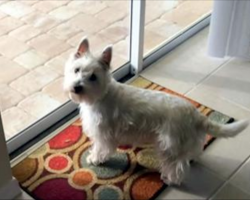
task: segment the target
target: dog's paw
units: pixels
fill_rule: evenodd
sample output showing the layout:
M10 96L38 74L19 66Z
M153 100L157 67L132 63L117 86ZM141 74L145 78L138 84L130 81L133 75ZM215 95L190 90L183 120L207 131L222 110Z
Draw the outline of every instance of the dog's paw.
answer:
M165 175L161 174L161 179L166 185L171 186L180 186L181 184L181 180L177 179L173 179L175 180L171 179L171 180Z
M97 159L91 155L88 155L86 159L87 164L91 165L95 165L96 166L102 163L97 160L99 159Z
M161 179L165 184L170 186L171 184L172 186L172 182L166 177L168 176L161 175Z

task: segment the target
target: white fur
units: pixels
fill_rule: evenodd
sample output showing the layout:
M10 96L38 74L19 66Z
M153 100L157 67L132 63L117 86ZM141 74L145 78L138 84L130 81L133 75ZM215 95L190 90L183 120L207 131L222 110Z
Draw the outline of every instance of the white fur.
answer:
M121 84L112 79L106 65L102 61L103 57L95 58L88 52L79 58L71 57L66 65L65 74L65 89L73 100L80 103L80 107L84 130L86 134L93 142L93 146L90 154L87 159L89 163L97 165L106 161L116 150L119 145L133 145L135 146L150 143L154 145L159 157L160 164L159 169L161 173L161 178L167 183L180 184L189 165L189 161L199 155L202 151L206 133L210 133L218 137L230 137L234 136L247 127L247 122L238 122L231 125L220 125L210 122L206 117L199 113L193 105L184 99L164 93L160 92L136 88L125 84ZM80 94L75 94L71 89L77 81L81 81L84 88L84 92ZM87 79L94 72L97 76L97 82L92 82ZM81 67L81 72L77 74L73 73L76 67ZM108 50L105 50L105 57ZM112 53L109 48L108 53Z

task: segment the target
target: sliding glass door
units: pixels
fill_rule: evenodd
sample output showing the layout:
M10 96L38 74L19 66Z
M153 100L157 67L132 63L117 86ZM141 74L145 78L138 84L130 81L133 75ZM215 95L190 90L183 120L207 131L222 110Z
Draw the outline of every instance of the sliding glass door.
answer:
M142 70L201 29L209 24L209 15L213 1L201 1L163 0L159 1L153 0L124 0L114 1L62 0L58 1L46 0L19 1L5 1L0 4L0 24L4 25L0 31L0 79L1 107L3 122L9 153L13 152L23 145L60 120L77 109L77 105L71 102L64 93L62 88L64 64L69 54L73 52L82 37L88 35L91 51L97 55L107 44L113 44L114 52L112 64L112 72L114 77L119 80L129 74L136 75Z
M56 1L52 0L41 1L37 0L27 1L19 1L5 1L0 4L0 22L1 26L0 35L0 77L1 107L5 136L8 143L9 150L13 151L23 143L34 137L42 131L75 109L77 106L70 102L68 96L64 94L62 86L63 81L64 65L70 53L73 52L83 36L88 36L90 44L91 50L95 55L99 54L106 45L113 44L114 50L114 58L112 62L112 71L114 72L130 61L129 56L130 10L130 1L99 1L77 0L73 1L65 0ZM121 77L127 70L124 69L117 74Z
M213 1L211 0L174 0L156 1L146 0L145 23L144 51L144 56L150 55L150 54L163 46L176 37L192 27L192 26L197 24L211 13Z

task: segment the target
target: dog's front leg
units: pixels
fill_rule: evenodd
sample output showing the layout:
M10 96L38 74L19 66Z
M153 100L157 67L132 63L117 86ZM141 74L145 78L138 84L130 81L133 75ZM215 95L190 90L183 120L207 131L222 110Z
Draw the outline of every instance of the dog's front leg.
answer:
M89 155L87 158L87 163L89 164L98 165L103 163L108 160L111 155L113 154L116 149L116 146L109 142L96 139L93 140L93 145Z

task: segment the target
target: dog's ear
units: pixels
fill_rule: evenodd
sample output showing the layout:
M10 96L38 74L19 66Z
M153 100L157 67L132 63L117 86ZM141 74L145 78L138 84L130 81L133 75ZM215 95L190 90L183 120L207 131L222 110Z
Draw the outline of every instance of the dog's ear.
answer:
M75 52L75 57L78 58L83 56L84 54L89 53L89 43L87 37L84 37L81 41L79 45L76 54Z
M110 45L106 47L103 51L100 60L101 58L101 61L107 65L109 69L112 58L112 45Z

